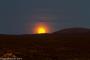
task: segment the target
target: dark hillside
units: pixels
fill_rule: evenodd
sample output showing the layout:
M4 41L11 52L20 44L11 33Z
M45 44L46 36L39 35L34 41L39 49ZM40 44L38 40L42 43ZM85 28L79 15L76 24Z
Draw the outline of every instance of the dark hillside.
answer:
M13 49L16 55L19 56L26 58L27 57L31 59L32 60L40 60L40 59L42 60L47 59L58 60L62 59L61 60L75 59L78 58L80 60L85 59L83 60L87 60L90 59L90 29L82 28L68 28L70 29L66 29L56 32L55 32L51 34L45 34L37 35L39 34L27 35L0 35L0 48L1 48L0 52L1 52L0 54L2 55L2 52L6 51L7 49L8 51L8 48L12 50Z

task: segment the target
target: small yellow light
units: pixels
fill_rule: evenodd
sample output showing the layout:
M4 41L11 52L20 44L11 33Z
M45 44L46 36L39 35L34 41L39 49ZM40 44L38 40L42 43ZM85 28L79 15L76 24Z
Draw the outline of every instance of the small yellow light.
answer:
M33 32L35 34L43 34L51 32L48 30L50 30L48 24L46 23L38 22L40 23L36 23L34 27Z
M43 27L39 27L37 31L38 34L46 33L46 29Z

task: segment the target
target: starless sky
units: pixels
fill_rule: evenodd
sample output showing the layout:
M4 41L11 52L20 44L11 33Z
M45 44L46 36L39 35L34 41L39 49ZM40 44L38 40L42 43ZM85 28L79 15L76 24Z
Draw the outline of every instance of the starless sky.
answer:
M53 29L53 31L61 30L62 29L72 27L83 27L90 28L90 0L0 0L0 34L24 34L31 33L29 34L33 33L30 31L33 29L33 25L39 22L44 22L50 24L50 25Z

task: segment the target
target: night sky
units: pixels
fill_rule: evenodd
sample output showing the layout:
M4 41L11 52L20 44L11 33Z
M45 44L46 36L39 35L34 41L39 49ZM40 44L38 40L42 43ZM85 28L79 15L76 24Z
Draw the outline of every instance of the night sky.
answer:
M48 24L52 27L53 31L52 32L63 29L73 27L83 27L90 28L90 0L0 0L0 34L29 34L33 33L30 31L33 29L33 25L39 22L44 22Z

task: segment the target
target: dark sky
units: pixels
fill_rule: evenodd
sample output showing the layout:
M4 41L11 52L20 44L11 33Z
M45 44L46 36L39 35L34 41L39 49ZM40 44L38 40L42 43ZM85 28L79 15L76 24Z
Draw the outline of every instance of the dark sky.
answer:
M83 27L90 28L90 0L0 0L0 34L24 34L31 33L32 28L33 30L33 25L37 23L38 22L46 22L52 26L54 32L55 31L60 30L65 28L74 27Z

